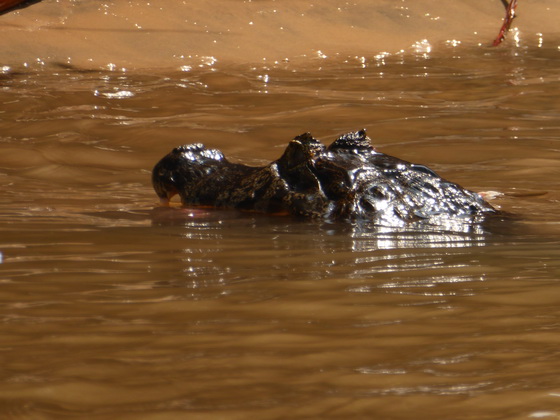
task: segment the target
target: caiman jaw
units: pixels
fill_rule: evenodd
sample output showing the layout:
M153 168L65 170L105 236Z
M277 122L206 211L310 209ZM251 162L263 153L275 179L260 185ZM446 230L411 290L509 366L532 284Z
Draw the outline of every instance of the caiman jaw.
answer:
M169 206L171 200L174 196L178 195L178 191L173 187L172 188L168 188L165 192L165 197L160 197L160 204L163 206Z

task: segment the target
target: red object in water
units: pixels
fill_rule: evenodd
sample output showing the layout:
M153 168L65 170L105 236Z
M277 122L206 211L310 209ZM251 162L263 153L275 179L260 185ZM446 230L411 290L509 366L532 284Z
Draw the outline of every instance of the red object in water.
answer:
M506 9L506 15L504 19L504 22L497 37L493 42L493 46L499 45L505 38L507 31L509 31L512 22L516 16L515 14L515 10L517 6L517 0L511 0L508 5L505 0L502 0Z
M0 0L0 12L2 12L11 8L27 0Z

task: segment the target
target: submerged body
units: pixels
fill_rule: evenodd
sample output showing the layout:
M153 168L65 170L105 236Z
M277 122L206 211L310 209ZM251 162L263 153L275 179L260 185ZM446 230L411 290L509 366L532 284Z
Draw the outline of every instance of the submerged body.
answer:
M205 148L201 143L177 147L155 165L152 175L154 190L164 203L178 193L183 204L231 208L269 213L281 213L333 220L365 220L384 225L401 225L422 220L438 224L450 220L478 221L488 214L496 213L495 209L478 195L440 177L427 167L404 161L374 150L366 134L364 130L343 135L327 147L307 133L293 138L281 158L263 167L253 167L229 162L219 150Z

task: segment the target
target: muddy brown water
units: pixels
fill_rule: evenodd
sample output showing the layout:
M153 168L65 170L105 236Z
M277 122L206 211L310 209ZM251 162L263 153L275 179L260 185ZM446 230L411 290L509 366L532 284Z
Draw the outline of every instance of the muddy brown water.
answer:
M557 213L560 196L560 87L558 42L497 48L460 46L360 60L315 58L297 66L287 62L268 66L218 63L180 70L99 71L50 66L33 70L5 70L0 77L1 126L0 141L0 417L8 419L86 418L91 419L267 418L500 419L560 419L560 218ZM222 150L231 160L258 165L278 157L292 136L308 131L327 143L343 132L366 127L378 150L433 167L438 173L471 189L499 193L492 203L517 217L487 229L418 231L387 229L204 209L158 208L149 173L154 163L176 145L199 141Z

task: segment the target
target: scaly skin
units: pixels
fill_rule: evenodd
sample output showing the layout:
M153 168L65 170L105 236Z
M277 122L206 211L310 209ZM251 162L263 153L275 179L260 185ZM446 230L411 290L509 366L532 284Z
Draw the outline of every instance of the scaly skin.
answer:
M401 226L411 222L424 221L437 224L447 223L451 219L468 223L481 221L486 215L498 212L478 195L440 177L427 167L407 162L374 150L364 130L343 135L327 147L307 133L294 138L280 158L264 167L253 167L229 162L219 150L205 148L202 144L185 145L174 149L154 167L152 177L155 192L165 204L178 193L184 206L209 206L335 220L367 220L384 225Z

